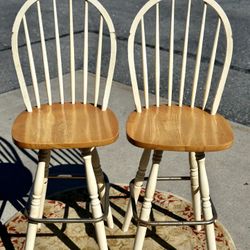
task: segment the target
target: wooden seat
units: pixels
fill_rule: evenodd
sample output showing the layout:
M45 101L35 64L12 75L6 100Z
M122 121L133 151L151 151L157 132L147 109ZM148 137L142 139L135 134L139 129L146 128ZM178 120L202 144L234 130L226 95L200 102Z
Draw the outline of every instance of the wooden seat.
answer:
M62 105L62 104L43 105L39 108L34 108L32 112L23 111L15 120L12 127L12 136L15 144L22 148L39 149L82 148L88 148L107 145L112 143L118 138L118 122L113 112L109 109L103 111L99 108L89 104L75 103L77 104L66 103Z
M155 226L162 225L183 225L180 221L174 222L149 222L152 203L156 186L161 159L164 151L188 152L190 175L182 177L178 176L164 178L160 180L185 180L190 179L194 216L193 221L185 225L195 225L197 231L201 231L201 226L205 225L207 244L209 250L216 249L214 226L215 219L210 199L209 188L205 165L205 152L223 150L229 148L233 141L233 134L229 124L226 119L216 113L219 107L231 62L233 49L232 30L228 19L224 11L215 0L184 1L166 0L149 0L140 8L132 23L128 43L128 59L133 95L136 108L128 117L126 129L129 142L138 147L144 148L135 177L132 182L131 189L131 199L128 206L122 231L127 231L134 211L136 213L132 201L136 203L138 199L152 151L152 165L146 186L145 195L139 218L137 218L138 224L134 245L134 249L138 250L143 248L147 225ZM149 92L156 94L154 98L150 97ZM139 86L143 90L142 94L139 90Z
M212 116L209 113L198 108L192 108L185 106L181 107L173 105L172 106L164 105L159 106L161 107L151 106L147 109L143 109L141 113L135 112L131 113L127 121L126 131L128 140L134 145L139 147L157 150L182 151L191 152L204 152L224 150L230 147L233 141L233 133L230 125L227 120L220 115L219 114Z
M92 218L74 218L75 222L93 223L95 228L97 241L100 249L108 249L105 231L104 220L106 220L108 227L113 228L113 220L111 210L106 198L107 184L102 171L97 147L113 143L118 138L118 123L114 114L108 107L115 65L117 48L114 25L107 11L98 0L68 0L68 4L57 0L50 1L26 0L17 15L12 29L12 49L13 59L26 110L17 116L12 128L12 135L14 143L21 148L38 149L38 164L32 190L25 249L34 249L37 230L43 223L53 223L43 218L44 204L47 188L51 149L76 148L80 150L85 167L86 183L90 198L90 207ZM79 68L82 64L82 79L76 79L75 70ZM93 83L89 79L89 70L95 70L95 79ZM96 58L95 68L89 69L94 65L89 63L89 58ZM60 218L57 222L62 223L69 223L73 220ZM89 32L89 25L95 25L97 33ZM51 76L57 77L58 84L52 86ZM70 72L70 81L65 81L63 74ZM103 51L105 51L105 67L102 66ZM103 84L101 80L101 73L107 77ZM74 28L74 21L78 17L78 26ZM65 94L65 89L70 89L70 94ZM95 87L91 93L90 83ZM84 22L80 28L81 23L79 19ZM42 24L47 21L46 27ZM44 83L37 84L39 80Z

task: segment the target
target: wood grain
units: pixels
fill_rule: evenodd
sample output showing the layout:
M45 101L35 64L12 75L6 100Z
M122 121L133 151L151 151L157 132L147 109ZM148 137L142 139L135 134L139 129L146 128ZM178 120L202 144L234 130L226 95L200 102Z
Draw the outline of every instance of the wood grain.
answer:
M160 107L150 106L149 109L142 109L141 113L134 111L129 115L126 126L128 140L133 144L139 147L153 149L175 151L200 152L216 151L223 150L230 147L233 141L233 132L227 120L220 115L212 115L198 108L193 108L186 106L181 107L177 106L173 106L161 105Z
M12 136L15 144L22 148L39 149L72 148L88 148L110 144L118 138L118 122L113 112L109 109L103 111L99 108L89 104L76 103L76 104L64 103L66 104L42 105L40 109L34 107L32 112L23 111L15 120L12 129Z

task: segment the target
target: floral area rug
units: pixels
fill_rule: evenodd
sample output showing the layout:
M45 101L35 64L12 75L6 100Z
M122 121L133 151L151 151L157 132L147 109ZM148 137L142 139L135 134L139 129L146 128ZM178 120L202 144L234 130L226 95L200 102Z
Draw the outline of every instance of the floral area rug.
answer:
M99 249L96 240L94 226L91 224L76 223L78 224L43 224L37 235L35 249L95 249ZM194 227L186 226L163 226L159 227L148 227L143 249L181 249L185 250L194 249L206 249L205 234L204 229L197 233ZM110 200L115 226L113 230L106 227L106 232L108 241L109 249L132 249L137 226L133 220L127 233L124 233L121 229L128 201L128 186L113 185L110 190ZM89 202L86 197L88 197L86 192L82 189L76 189L55 195L45 202L45 216L50 218L63 217L70 217L89 216ZM188 220L193 219L193 214L191 204L183 199L172 194L157 191L155 194L153 207L151 217L157 220L171 220L175 219ZM0 249L23 249L24 246L27 220L23 214L19 211L5 226L5 233L2 233L2 239L0 242ZM223 226L217 221L215 225L217 249L235 249L234 244L229 234ZM141 191L143 196L144 190Z

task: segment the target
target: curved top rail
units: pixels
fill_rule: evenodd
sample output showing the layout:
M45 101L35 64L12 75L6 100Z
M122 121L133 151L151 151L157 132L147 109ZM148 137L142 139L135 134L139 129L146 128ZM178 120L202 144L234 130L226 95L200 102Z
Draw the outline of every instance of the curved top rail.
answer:
M32 107L24 76L22 68L18 51L18 35L21 23L27 11L33 4L37 2L41 2L41 0L27 0L22 6L17 14L13 25L11 42L12 46L12 51L13 59L16 70L17 76L24 101L26 107L28 112L32 112ZM83 2L86 1L90 3L98 10L100 14L104 19L109 31L110 37L110 41L111 51L108 71L108 75L106 83L106 87L104 92L103 105L102 110L106 110L108 103L112 82L115 64L116 58L116 50L117 45L116 44L115 29L111 18L106 10L100 2L96 0L82 0Z
M225 32L226 47L225 52L225 56L223 60L223 64L220 75L217 85L217 88L212 105L211 113L213 116L217 112L221 99L227 77L230 66L233 51L233 47L232 30L227 16L224 11L218 3L214 0L201 0L204 4L210 7L218 16L218 18L221 22ZM131 79L131 83L133 91L134 99L137 111L141 112L142 107L141 106L141 102L137 80L136 70L135 65L134 50L134 46L135 36L138 26L141 21L143 17L150 9L150 8L163 1L161 0L149 0L139 11L135 17L133 21L130 29L130 33L128 41L128 60ZM203 13L204 24L205 22L205 14ZM217 46L217 45L213 47L215 51ZM186 25L186 29L189 28L189 25ZM219 30L217 30L217 37L219 33ZM189 1L189 8L191 3ZM215 55L216 51L213 52ZM212 71L210 70L210 75ZM205 23L203 26L205 27Z

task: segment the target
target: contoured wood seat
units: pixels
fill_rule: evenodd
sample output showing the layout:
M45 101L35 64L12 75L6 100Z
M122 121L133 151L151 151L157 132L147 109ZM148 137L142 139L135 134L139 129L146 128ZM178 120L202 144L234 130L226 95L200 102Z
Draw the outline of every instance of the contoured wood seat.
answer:
M49 149L72 148L89 148L111 144L118 138L118 122L113 112L109 109L102 111L99 107L89 104L76 103L73 105L70 103L58 104L60 103L54 103L51 105L44 104L39 108L33 108L32 112L25 111L18 115L12 126L12 136L15 144L22 148L37 149Z
M133 214L138 223L137 231L134 244L134 250L142 249L148 225L155 226L184 225L180 221L172 221L158 222L150 221L150 214L162 156L164 151L188 152L189 160L190 176L177 176L160 178L163 180L190 180L194 214L194 220L185 224L186 225L195 225L197 230L201 230L201 225L205 226L207 245L208 250L216 249L214 226L215 216L210 199L209 188L205 165L205 152L225 150L230 147L233 141L233 134L229 123L220 115L216 114L218 110L230 66L233 49L232 30L226 14L217 2L213 0L149 0L140 8L132 23L128 43L128 58L132 89L136 110L131 113L127 120L126 131L129 142L138 147L144 148L139 164L135 179L131 181L131 199L129 203L122 230L127 231ZM152 150L152 166L147 181L144 200L140 213L137 217L135 206L139 196ZM149 92L156 94L154 98L150 97ZM140 93L139 88L144 92Z
M141 113L135 112L131 113L128 118L126 128L128 140L136 146L144 148L158 150L175 151L198 152L206 152L223 150L228 148L232 145L233 139L233 135L231 127L228 121L222 116L218 114L212 115L207 112L195 107L184 106L180 107L176 105L160 105L159 107L151 106L147 109L143 108Z
M51 149L74 148L80 149L85 166L86 180L90 199L92 218L75 218L73 222L94 223L99 249L108 249L104 223L105 218L109 227L113 228L113 220L111 210L107 201L106 182L101 168L100 161L96 147L113 143L118 138L118 123L114 114L108 107L116 58L117 45L113 23L108 13L98 0L70 0L66 1L51 0L26 0L17 15L12 29L12 54L17 75L26 110L19 114L13 124L12 135L14 143L21 148L38 149L38 164L33 187L30 207L25 249L34 249L37 229L44 223L52 223L43 219L43 210L47 187L50 157ZM77 81L75 72L77 68L82 68L82 79ZM95 79L93 83L89 79L89 70L95 71ZM105 86L101 89L101 74L106 75ZM57 222L62 223L72 222L72 220L60 218ZM65 80L63 75L65 71L70 73L70 80ZM97 59L95 65L89 63L89 57ZM59 80L55 86L51 86L56 82L50 79L55 77ZM89 84L93 84L93 93L90 93ZM65 94L66 85L70 92L69 96ZM74 26L74 21L77 17L78 28ZM43 87L38 81L45 82ZM106 60L103 66L103 56ZM94 28L97 32L90 32Z

